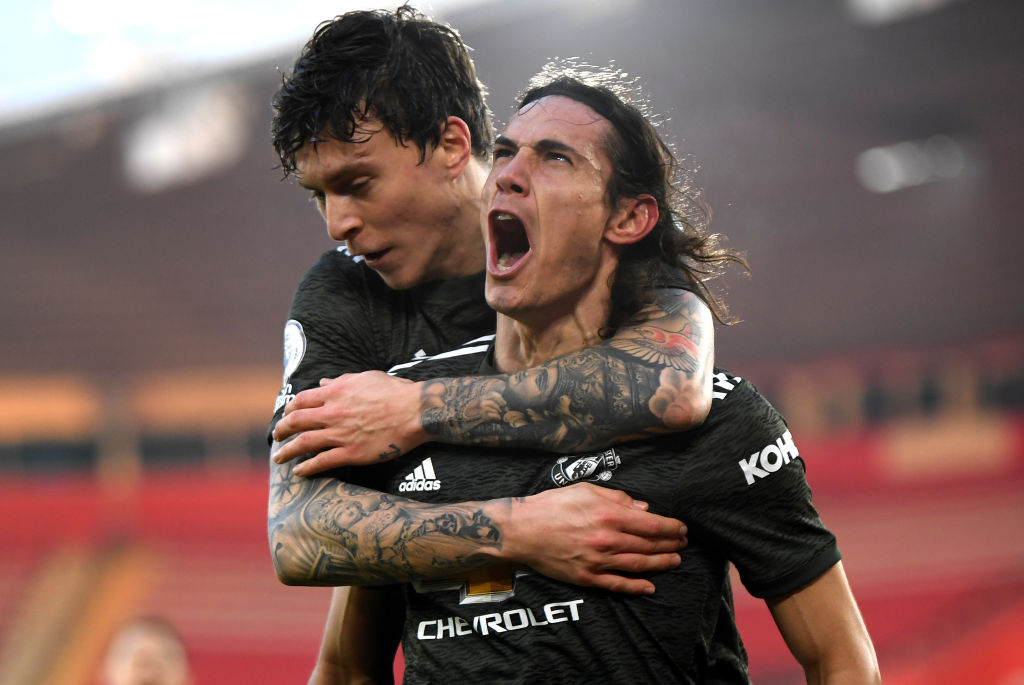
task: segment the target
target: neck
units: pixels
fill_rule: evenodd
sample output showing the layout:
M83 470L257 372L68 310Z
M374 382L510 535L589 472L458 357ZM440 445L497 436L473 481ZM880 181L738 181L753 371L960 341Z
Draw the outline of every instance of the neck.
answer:
M615 263L606 263L591 286L577 296L573 304L562 312L556 311L556 307L548 306L533 312L521 311L508 315L498 312L494 359L495 367L505 374L532 367L561 355L581 349L600 341L600 329L606 325L611 308L610 277L614 270Z
M571 317L545 327L530 326L503 315L498 315L494 359L496 368L503 373L509 373L532 367L561 355L586 347L599 341L600 326L581 318Z
M448 223L454 228L452 242L460 246L451 260L452 268L445 274L445 278L450 279L471 275L480 272L485 266L485 249L480 225L481 203L481 192L488 173L483 164L475 159L470 161L451 187L453 211Z

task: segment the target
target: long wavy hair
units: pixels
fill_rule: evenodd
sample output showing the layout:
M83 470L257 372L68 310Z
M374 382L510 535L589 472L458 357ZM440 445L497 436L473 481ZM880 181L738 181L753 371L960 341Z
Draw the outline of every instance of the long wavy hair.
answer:
M721 245L723 235L710 233L711 210L694 181L695 169L683 169L671 148L660 135L636 80L611 67L597 67L561 60L549 63L529 84L518 100L517 110L547 96L562 96L584 104L611 123L611 132L605 142L612 170L605 199L613 209L621 198L650 194L657 202L660 216L657 224L644 239L623 249L612 285L612 310L604 334L611 335L618 327L642 321L644 308L654 302L656 286L674 273L683 277L691 289L707 304L718 321L726 324L735 322L721 296L713 291L709 284L733 263L748 271L745 256Z

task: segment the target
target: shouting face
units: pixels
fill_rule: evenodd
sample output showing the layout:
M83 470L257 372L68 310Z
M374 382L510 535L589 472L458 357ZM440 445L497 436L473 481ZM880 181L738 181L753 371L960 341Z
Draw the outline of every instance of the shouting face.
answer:
M485 185L483 202L485 239L487 246L487 301L497 311L524 322L566 314L593 293L607 291L605 272L601 271L606 230L619 213L609 204L606 190L612 172L605 144L612 125L586 105L562 96L549 96L529 104L517 113L503 134L495 140L493 167Z

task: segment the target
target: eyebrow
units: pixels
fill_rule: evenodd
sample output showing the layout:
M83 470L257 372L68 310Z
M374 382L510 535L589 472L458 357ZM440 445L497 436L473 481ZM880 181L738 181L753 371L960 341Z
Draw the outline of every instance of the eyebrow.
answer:
M529 146L535 150L541 152L555 151L572 153L578 156L578 151L570 145L554 139L544 138ZM495 139L494 146L502 146L519 150L520 145L506 136L499 134Z
M314 191L340 184L343 186L349 183L356 178L372 170L372 165L366 163L361 160L357 160L351 163L347 163L330 173L326 176L322 185L313 185L306 182L301 175L296 174L296 180L299 186L308 190Z

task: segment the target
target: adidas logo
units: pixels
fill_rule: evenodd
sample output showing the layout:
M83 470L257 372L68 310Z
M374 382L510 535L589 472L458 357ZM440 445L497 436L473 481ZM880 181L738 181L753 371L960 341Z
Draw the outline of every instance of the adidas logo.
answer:
M414 492L435 491L440 489L441 483L435 474L431 458L428 457L422 461L420 465L416 467L412 473L408 474L405 478L399 485L399 492Z

